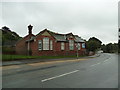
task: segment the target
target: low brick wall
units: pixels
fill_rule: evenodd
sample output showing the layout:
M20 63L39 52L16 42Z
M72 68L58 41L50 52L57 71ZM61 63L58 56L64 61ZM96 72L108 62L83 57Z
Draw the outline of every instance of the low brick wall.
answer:
M66 56L77 55L77 51L32 51L32 55L35 56L59 56L57 55L62 56ZM85 51L78 51L78 54L81 55L85 55Z

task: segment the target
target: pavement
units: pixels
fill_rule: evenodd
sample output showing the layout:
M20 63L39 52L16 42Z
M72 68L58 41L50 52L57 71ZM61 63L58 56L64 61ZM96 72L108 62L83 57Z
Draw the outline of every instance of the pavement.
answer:
M118 56L119 55L115 54L102 53L100 56L94 55L98 57L93 58L90 57L85 60L75 61L77 59L73 60L75 62L71 62L53 63L49 63L49 65L45 64L37 63L31 63L18 65L14 65L6 66L2 67L2 87L5 88L109 88L109 90L114 89L112 90L117 90L113 88L118 88Z
M34 63L45 62L49 62L53 61L51 62L56 61L61 61L65 60L63 61L70 60L74 60L78 58L60 58L58 59L27 59L14 61L5 61L1 63L3 64L0 64L0 66L4 66L15 65L19 65L23 64ZM100 54L98 53L96 54L91 56L81 57L77 59L89 58L92 58L100 56Z

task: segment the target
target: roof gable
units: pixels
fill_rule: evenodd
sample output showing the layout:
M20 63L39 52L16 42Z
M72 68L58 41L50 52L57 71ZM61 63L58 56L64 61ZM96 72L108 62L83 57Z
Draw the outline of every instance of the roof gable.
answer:
M57 34L53 34L53 35L57 41L66 41L66 36L64 35Z
M48 34L48 31L44 31L41 35L47 36L51 36L49 32Z
M35 35L31 34L32 35L28 35L24 37L15 43L18 44L22 41L25 41L26 43L26 40L30 40L32 38L30 37L35 37Z
M50 31L51 30L44 29L44 30L37 34L35 38L40 35L51 36L57 40L58 41L68 41L69 39L67 38L75 38L73 39L77 42L85 42L82 38L77 35L73 35L72 33L65 34L61 34Z
M77 35L73 35L75 36L75 42L85 42L82 38Z

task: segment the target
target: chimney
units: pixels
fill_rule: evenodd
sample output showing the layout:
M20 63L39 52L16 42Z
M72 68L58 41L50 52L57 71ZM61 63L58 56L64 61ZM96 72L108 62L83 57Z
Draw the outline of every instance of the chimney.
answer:
M32 34L32 30L33 26L31 25L28 26L28 30L29 32L28 31L29 35Z

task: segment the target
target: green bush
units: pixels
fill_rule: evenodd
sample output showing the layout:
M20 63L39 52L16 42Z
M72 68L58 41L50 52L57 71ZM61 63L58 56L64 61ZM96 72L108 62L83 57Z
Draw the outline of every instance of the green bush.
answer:
M4 46L3 48L2 46L2 53L5 54L14 54L15 52L15 47L8 47Z

